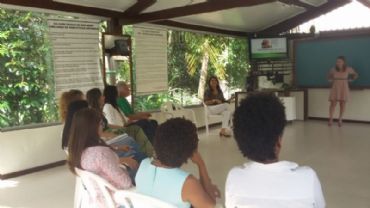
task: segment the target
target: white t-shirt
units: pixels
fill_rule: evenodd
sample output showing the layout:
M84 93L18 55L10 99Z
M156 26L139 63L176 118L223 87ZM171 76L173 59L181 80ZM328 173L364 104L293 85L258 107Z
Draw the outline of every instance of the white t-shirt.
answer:
M250 162L241 167L235 167L229 172L226 183L226 208L325 208L325 202L319 180L314 170L309 167L299 167L296 163L285 161L281 161L275 163L265 164L254 162Z
M116 109L110 104L105 104L103 108L103 111L104 115L108 122L108 124L114 125L121 126L123 127L125 123L125 119L122 112L121 111Z

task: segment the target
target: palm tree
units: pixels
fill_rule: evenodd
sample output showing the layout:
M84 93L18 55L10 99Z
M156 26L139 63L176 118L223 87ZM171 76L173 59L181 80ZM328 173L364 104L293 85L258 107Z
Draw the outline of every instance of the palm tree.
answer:
M187 66L189 74L194 75L197 71L197 70L200 65L200 76L198 88L198 98L203 99L205 89L206 81L208 74L209 64L213 65L215 69L215 74L221 79L225 79L226 74L224 65L221 62L220 58L222 54L226 47L227 38L219 36L209 35L203 35L186 32L185 35L185 41L188 48L186 55Z

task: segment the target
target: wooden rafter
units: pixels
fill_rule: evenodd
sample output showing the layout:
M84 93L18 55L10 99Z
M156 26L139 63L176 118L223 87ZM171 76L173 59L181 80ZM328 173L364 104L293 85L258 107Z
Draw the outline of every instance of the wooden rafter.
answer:
M285 4L292 5L300 7L307 9L311 9L315 8L314 6L304 2L302 2L298 0L279 0L279 2L281 2Z
M77 13L92 15L106 17L114 17L118 18L123 16L123 13L121 12L114 11L110 10L91 7L89 7L67 4L65 3L55 2L51 0L0 0L0 3L19 6L38 8L59 11Z
M137 0L137 3L136 3L126 10L126 11L122 14L128 16L132 16L140 14L143 11L157 2L157 0Z
M276 2L276 0L211 0L213 1L208 1L200 3L184 6L172 8L162 10L148 13L144 13L139 15L134 16L129 19L127 17L123 17L121 21L122 24L132 24L146 22L151 22L170 19L180 17L198 14L205 13L213 12L235 8L240 7L247 7L259 5L269 3Z
M161 20L163 21L151 22L154 24L162 25L171 27L180 28L197 31L202 31L211 33L215 33L233 36L237 36L246 37L253 34L245 33L247 32L234 31L226 30L210 27L203 26L190 24L183 23L170 20Z
M265 35L276 35L285 32L306 22L329 12L333 10L351 2L353 0L331 0L326 3L316 8L307 10L307 11L289 19L270 27L259 32L258 33L258 34Z

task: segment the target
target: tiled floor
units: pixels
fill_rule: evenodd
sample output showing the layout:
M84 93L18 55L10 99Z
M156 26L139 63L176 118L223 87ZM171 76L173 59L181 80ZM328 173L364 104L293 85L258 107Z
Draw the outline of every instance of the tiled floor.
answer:
M289 125L285 132L281 159L295 161L302 165L309 165L316 170L321 180L327 202L328 208L370 208L370 124L345 124L343 128L333 127L329 128L325 122L309 121L307 122L295 122ZM73 177L68 171L66 167L60 167L5 181L0 181L0 207L15 208L67 208L72 207L73 201L74 181ZM201 130L200 135L200 151L205 159L211 176L214 182L223 190L227 172L233 166L242 164L245 160L239 152L233 139L218 138L216 130L208 139ZM195 167L191 164L186 164L185 169L197 175Z

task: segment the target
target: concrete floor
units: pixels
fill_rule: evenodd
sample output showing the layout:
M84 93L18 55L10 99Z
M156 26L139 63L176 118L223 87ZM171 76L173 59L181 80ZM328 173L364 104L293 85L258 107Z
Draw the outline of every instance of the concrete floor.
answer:
M346 208L350 207L363 208L370 208L370 125L364 124L345 123L342 129L336 126L328 127L326 122L314 121L301 122L297 121L288 125L285 131L283 142L283 148L281 156L281 160L295 161L301 165L311 166L317 173L321 181L328 208ZM64 166L0 182L0 208L68 208L73 206L74 178L65 165ZM226 178L228 171L234 166L243 164L246 160L241 156L233 138L220 138L217 134L217 129L214 129L209 137L205 136L204 131L200 131L200 151L206 161L212 180L223 191ZM194 165L188 163L184 168L197 176L197 171Z

